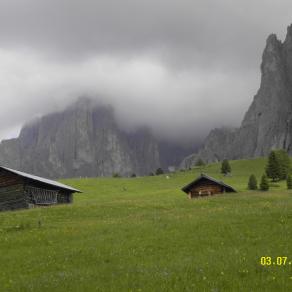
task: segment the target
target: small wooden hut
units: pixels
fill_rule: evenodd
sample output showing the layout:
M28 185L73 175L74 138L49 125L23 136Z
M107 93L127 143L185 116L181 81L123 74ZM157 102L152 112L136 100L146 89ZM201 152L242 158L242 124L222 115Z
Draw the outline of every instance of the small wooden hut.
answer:
M0 211L29 208L36 205L45 206L57 204L73 203L73 193L82 193L79 190L58 182L29 174L8 168L0 166Z
M204 174L200 174L202 175L196 179L189 184L182 188L182 192L183 191L188 194L189 198L196 198L196 197L212 195L217 194L228 192L236 192L232 187L224 183Z

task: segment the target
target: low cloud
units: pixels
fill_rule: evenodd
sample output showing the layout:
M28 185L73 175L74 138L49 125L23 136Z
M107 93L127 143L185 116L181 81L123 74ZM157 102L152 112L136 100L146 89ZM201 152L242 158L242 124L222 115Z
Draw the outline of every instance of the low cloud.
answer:
M292 2L287 0L273 1L239 1L183 0L179 1L153 0L142 1L84 0L27 0L23 1L11 0L0 0L0 93L1 109L0 139L15 136L22 124L34 117L62 109L80 96L87 95L114 106L117 117L122 127L129 129L145 124L151 127L160 135L181 140L191 136L201 138L205 136L211 128L223 126L238 126L259 85L261 56L267 34L276 33L283 39L286 32L286 27L291 21Z
M124 60L104 56L93 58L80 62L71 62L67 64L56 62L52 62L26 51L20 52L9 52L0 50L0 78L3 82L1 87L2 105L0 111L1 117L5 121L0 128L0 133L7 135L7 128L14 129L25 121L50 112L61 110L80 96L86 95L94 98L104 103L114 105L117 117L122 127L128 129L143 125L147 125L160 135L171 138L188 136L201 137L211 128L222 124L237 125L239 120L238 116L242 116L242 108L247 106L249 101L244 94L247 87L255 87L255 77L248 72L242 78L234 77L234 72L222 72L218 70L201 70L175 71L169 70L161 63L154 59L141 58Z

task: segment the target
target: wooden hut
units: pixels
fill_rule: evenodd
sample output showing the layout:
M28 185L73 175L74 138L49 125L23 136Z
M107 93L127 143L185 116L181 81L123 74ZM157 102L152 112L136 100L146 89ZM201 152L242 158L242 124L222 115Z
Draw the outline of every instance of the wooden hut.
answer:
M196 197L212 195L221 193L230 192L236 192L232 187L224 183L204 174L200 174L202 175L196 179L189 184L182 188L182 192L183 191L188 194L189 198L196 198Z
M44 206L59 204L73 203L73 193L82 193L79 190L58 182L29 174L8 168L0 166L0 211L29 208L37 205Z

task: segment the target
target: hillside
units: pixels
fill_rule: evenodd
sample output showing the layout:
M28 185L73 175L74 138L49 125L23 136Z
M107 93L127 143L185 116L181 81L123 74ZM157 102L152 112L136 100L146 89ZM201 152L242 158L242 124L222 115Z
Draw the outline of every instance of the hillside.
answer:
M189 200L180 188L192 180L203 170L210 175L221 179L219 164L213 164L205 168L172 174L168 180L165 175L127 179L123 178L95 178L65 180L65 182L83 190L84 194L76 195L74 204L70 206L58 206L50 208L40 208L15 212L0 212L0 249L6 251L0 255L0 291L287 291L291 290L292 265L262 267L259 263L261 256L286 256L292 261L291 233L292 225L292 191L286 191L284 182L273 185L271 191L265 193L246 191L247 179L251 171L259 177L263 172L265 159L254 160L231 161L234 176L223 179L240 192L199 199Z
M219 161L225 159L238 159L259 157L267 155L271 149L285 149L290 154L292 154L292 115L292 43L292 24L287 29L287 34L285 39L282 43L275 34L271 34L267 39L265 48L263 53L261 67L261 83L259 89L254 98L242 121L240 128L236 129L221 128L212 130L207 137L202 148L199 152L184 159L181 166L187 168L193 165L199 157L206 161L211 162Z

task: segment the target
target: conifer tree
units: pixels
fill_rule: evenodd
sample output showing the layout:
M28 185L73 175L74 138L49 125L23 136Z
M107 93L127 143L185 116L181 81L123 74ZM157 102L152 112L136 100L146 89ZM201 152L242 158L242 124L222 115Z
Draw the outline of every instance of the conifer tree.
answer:
M280 168L280 179L283 180L287 179L288 174L290 169L290 159L288 153L284 150L283 149L275 151L278 161Z
M290 174L287 176L287 182L286 180L287 185L287 189L292 189L292 178Z
M264 191L268 191L269 189L269 183L266 175L264 174L261 179L260 188L260 190Z
M226 159L225 158L222 162L221 167L221 173L226 174L231 173L231 167L228 160Z
M258 188L257 185L257 180L254 174L250 175L248 183L248 189L251 190L256 190Z
M266 175L274 181L279 180L281 176L281 170L280 166L279 159L276 154L276 151L272 150L269 155L268 159L268 163L266 167Z

